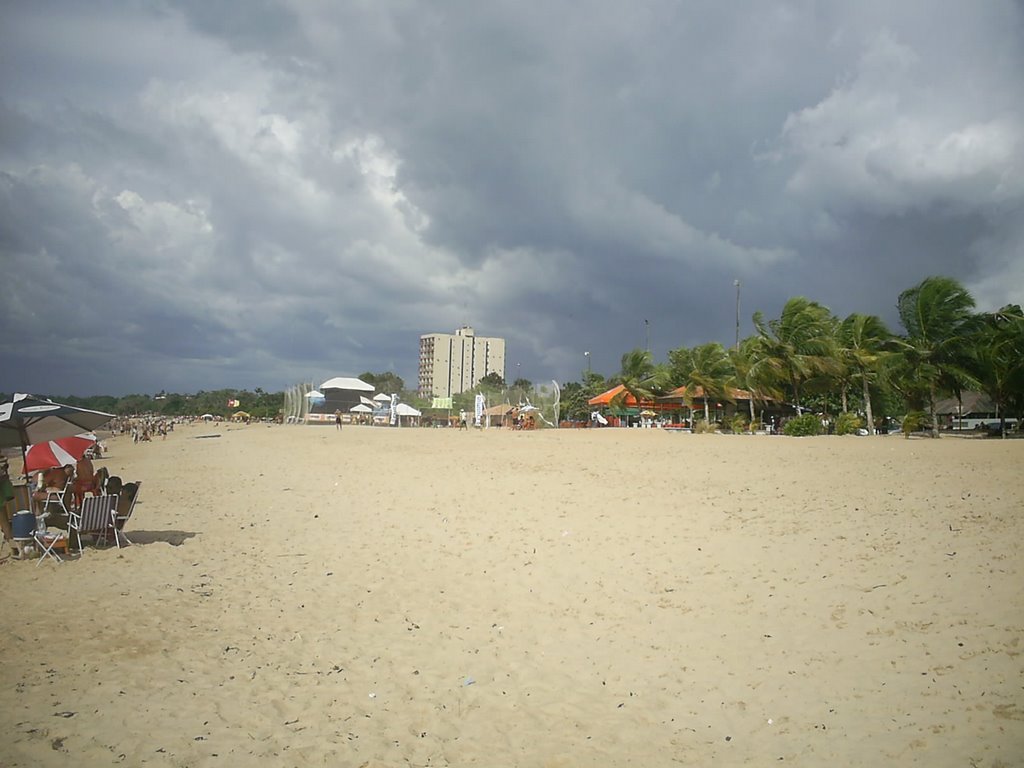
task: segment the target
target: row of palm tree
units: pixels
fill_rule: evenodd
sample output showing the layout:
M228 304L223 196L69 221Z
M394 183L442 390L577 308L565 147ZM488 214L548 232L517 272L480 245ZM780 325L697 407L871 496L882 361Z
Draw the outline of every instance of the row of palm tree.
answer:
M840 320L825 306L801 296L788 300L778 318L766 320L759 311L752 316L756 332L730 350L715 342L669 351L667 363L656 363L648 350L634 349L623 355L620 372L606 382L594 374L581 391L606 384L619 384L638 401L648 401L678 386L704 393L704 417L708 419L708 398L730 399L733 387L750 391L750 417L754 422L754 401L786 401L800 413L810 395L818 399L834 397L845 414L850 408L851 394L855 392L869 432L874 433L875 418L873 400L881 396L904 411L927 411L933 436L938 436L937 399L972 389L987 392L1003 417L1024 412L1024 315L1019 305L1009 305L994 313L977 313L972 295L952 277L930 277L899 295L897 307L903 333L893 333L878 316L855 313Z

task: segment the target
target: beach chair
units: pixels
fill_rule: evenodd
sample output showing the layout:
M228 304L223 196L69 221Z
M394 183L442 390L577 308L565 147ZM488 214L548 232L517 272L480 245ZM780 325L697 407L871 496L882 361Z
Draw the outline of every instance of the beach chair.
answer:
M66 503L68 495L73 490L73 479L69 477L63 487L47 487L45 490L46 494L45 499L41 501L41 515L45 520L50 514L50 505L55 504L63 511L65 515L69 515L69 505Z
M108 495L92 496L84 498L81 508L72 512L69 517L69 534L74 531L80 554L82 550L81 534L96 536L98 543L106 543L109 536L113 535L117 541L115 522L117 513L118 495Z
M122 487L122 493L118 496L119 500L114 514L115 540L118 546L122 546L119 540L123 539L125 543L132 544L123 530L126 524L131 517L141 489L142 481L126 483Z

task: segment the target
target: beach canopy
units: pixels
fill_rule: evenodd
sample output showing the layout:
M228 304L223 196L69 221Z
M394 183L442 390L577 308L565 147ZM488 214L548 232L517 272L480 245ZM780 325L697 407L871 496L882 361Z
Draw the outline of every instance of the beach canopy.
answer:
M357 413L372 413L373 409L364 403L360 403L356 405L349 409L350 412Z
M391 402L391 396L382 392L377 394L373 398L374 401L383 402Z
M305 397L315 399L324 399L324 394L319 391L314 389L307 393L306 393Z
M404 403L400 403L396 405L395 411L398 416L420 416L422 415L420 411L409 405Z
M91 432L30 445L25 455L25 473L47 470L51 468L75 464L97 441L96 435Z

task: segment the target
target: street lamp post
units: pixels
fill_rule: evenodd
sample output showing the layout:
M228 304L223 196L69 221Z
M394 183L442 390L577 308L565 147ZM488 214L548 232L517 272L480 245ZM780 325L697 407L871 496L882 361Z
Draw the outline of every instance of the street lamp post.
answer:
M736 349L739 349L739 280L735 280L731 282L736 288Z
M650 352L649 337L649 320L644 318L645 330L645 349Z
M591 373L591 355L590 351L583 352L587 362L587 368L588 380Z

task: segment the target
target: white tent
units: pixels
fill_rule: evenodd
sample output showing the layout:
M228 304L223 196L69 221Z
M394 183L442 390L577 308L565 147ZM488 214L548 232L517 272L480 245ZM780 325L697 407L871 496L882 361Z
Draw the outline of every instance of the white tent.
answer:
M323 393L319 391L314 389L304 395L308 398L316 398L323 399L324 397Z
M404 403L399 403L396 407L396 412L398 416L414 416L418 417L422 415L420 411Z
M326 381L320 386L320 390L333 389L354 390L372 392L375 387L357 378L345 377L336 377Z
M374 396L373 399L375 401L387 403L390 403L392 397L382 392Z
M349 409L351 413L372 413L372 408L362 403L361 403Z

